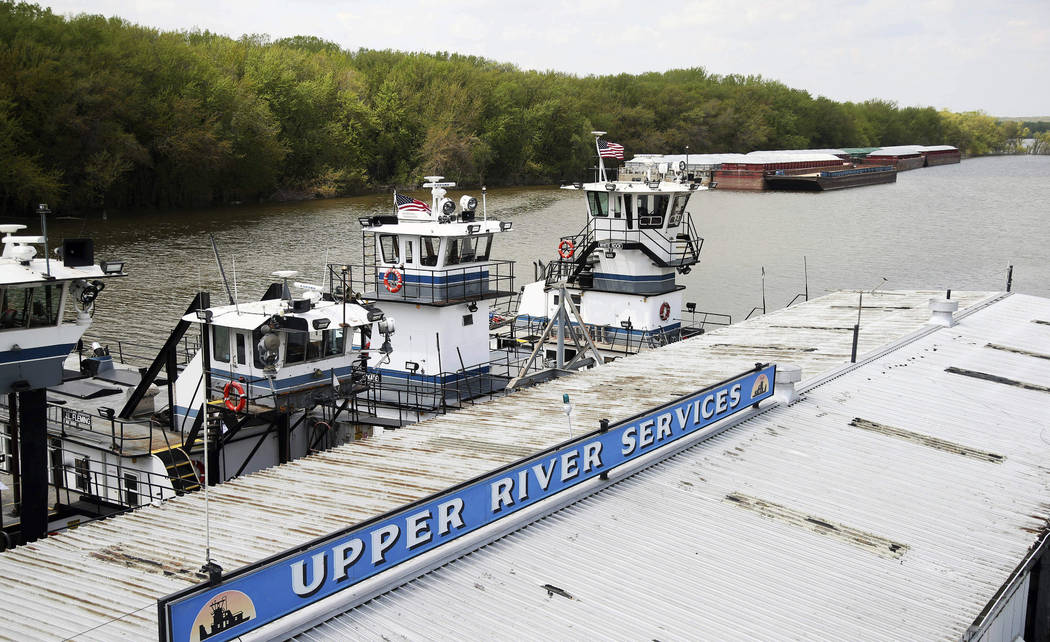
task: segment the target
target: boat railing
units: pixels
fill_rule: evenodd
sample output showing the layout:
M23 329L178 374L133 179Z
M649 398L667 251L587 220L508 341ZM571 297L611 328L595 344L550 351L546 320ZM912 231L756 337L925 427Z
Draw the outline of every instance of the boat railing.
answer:
M90 355L92 343L96 342L103 346L116 361L124 365L141 368L150 365L162 348L158 346L122 340L111 340L99 337L91 337L85 336L78 342L76 350L82 359ZM200 340L199 336L186 335L179 341L177 365L181 367L186 365L200 349Z
M99 407L96 414L49 400L46 405L47 428L50 433L65 437L78 431L87 432L109 438L109 451L122 455L147 454L161 448L170 448L168 431L158 424L153 416L127 420L117 417L114 409L106 406ZM10 410L6 396L0 396L0 421L10 421Z
M559 256L545 267L545 278L548 285L560 280L573 280L590 264L588 260L593 253L601 251L611 254L626 249L639 249L657 264L666 267L685 268L698 262L704 239L697 233L689 212L683 214L678 230L671 236L659 229L627 229L623 219L591 218L578 234L559 237Z
M444 305L510 295L514 293L514 261L497 260L472 263L443 269L409 266L384 266L378 263L366 264L329 264L329 294L336 300L342 300L346 293L359 293L367 298L379 301L402 301L415 303Z

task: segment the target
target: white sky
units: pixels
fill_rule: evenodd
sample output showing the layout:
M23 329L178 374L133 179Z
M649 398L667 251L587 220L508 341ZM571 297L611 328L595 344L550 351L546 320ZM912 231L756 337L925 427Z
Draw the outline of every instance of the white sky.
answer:
M958 111L981 110L996 116L1050 116L1050 0L743 0L674 0L653 2L644 0L528 0L488 2L480 0L304 1L248 0L35 0L59 14L91 13L115 16L163 30L205 29L236 38L246 33L266 33L274 39L294 35L314 35L352 50L362 47L411 51L447 51L477 55L529 69L554 69L579 75L633 73L700 66L715 74L754 74L842 102L879 98L897 102L901 106L930 106Z

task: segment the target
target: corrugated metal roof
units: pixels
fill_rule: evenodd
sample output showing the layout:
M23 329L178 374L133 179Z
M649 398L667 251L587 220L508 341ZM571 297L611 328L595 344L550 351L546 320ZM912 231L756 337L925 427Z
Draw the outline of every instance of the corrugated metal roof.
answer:
M924 148L919 145L901 145L899 146L895 146L881 147L870 153L869 156L894 156L919 153Z
M570 393L575 404L574 426L596 426L599 418L622 419L752 367L757 360L800 364L809 375L825 371L849 360L857 293L842 292L778 311L709 334L645 353L413 426L239 478L210 489L211 544L214 560L230 571L450 486L560 442L567 437L560 395ZM0 555L0 598L5 610L0 636L16 639L54 639L77 635L78 639L156 638L156 600L204 579L197 573L204 560L204 495L196 493L75 529ZM929 319L927 300L940 292L865 293L860 346L861 355L917 330ZM988 298L990 293L954 292L963 308Z
M1047 526L1050 443L1049 392L960 374L956 368L1043 386L1050 378L1050 327L1032 321L1050 321L1050 300L1015 295L967 316L960 325L930 332L846 373L813 386L792 406L779 406L438 569L295 637L310 641L362 638L494 639L526 637L549 639L959 639L1008 578Z

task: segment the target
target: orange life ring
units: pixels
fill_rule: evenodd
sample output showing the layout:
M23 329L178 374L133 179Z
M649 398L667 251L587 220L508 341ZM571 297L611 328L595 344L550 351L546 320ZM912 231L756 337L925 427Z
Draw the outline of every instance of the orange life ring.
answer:
M659 310L660 319L665 321L669 318L671 310L669 303L665 301L662 304Z
M229 381L225 386L223 390L224 396L224 403L225 407L234 412L239 412L245 409L246 405L246 399L244 387L239 382L233 381ZM231 394L231 389L236 396L236 402Z
M574 244L572 240L568 239L563 239L558 246L558 250L559 256L563 259L567 259L572 257L574 253Z
M383 278L384 285L389 292L395 293L401 290L404 282L401 273L393 267L390 267Z

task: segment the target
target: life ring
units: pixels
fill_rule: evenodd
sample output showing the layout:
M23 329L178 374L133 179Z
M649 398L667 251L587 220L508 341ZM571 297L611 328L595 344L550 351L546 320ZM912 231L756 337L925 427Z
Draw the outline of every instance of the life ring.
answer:
M563 239L558 246L558 250L559 256L563 259L568 259L573 256L575 247L573 241L569 239Z
M404 282L401 274L396 268L390 267L383 277L384 285L389 292L395 293L401 290Z
M659 310L659 315L661 320L665 321L669 318L671 310L669 303L665 301L662 304Z
M225 386L223 390L224 396L224 403L225 407L232 411L239 412L245 409L246 405L246 400L244 387L238 382L234 381L229 381ZM234 393L236 396L236 401L234 398Z

